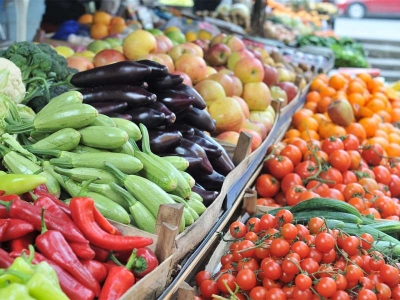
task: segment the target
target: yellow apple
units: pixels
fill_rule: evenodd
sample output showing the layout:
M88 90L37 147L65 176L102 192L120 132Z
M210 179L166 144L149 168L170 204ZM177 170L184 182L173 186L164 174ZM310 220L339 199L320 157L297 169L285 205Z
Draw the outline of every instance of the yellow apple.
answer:
M217 100L212 103L209 107L209 113L212 118L216 121L216 133L220 133L226 131L234 131L238 132L241 128L245 119L242 109L239 103L234 99L230 97L226 97Z
M131 60L134 60L141 56L151 53L155 52L157 48L157 43L156 39L150 32L143 30L136 30L131 33L124 39L123 44L123 52L126 57Z
M207 67L207 77L213 74L216 74L217 72L217 70L212 67L208 66Z
M195 85L195 88L203 98L205 101L207 106L209 106L216 100L227 97L226 96L225 91L221 84L215 81L211 80L203 80Z
M268 87L265 83L261 82L254 83L249 83L245 84L243 90L242 97L248 105L250 110L259 110L259 111L267 109L271 102L271 96L270 91Z
M257 59L253 57L248 57L242 59L237 62L234 68L234 75L239 78L242 82L243 84L257 82L262 82L262 81L264 77L264 68L262 63Z

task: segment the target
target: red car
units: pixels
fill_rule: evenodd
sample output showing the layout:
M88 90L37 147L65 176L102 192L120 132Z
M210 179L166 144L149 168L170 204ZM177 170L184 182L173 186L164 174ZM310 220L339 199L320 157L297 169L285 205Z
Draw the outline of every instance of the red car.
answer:
M337 0L333 1L323 1L326 2L334 2L337 6L342 14L346 14L349 18L362 18L368 15L400 15L400 0Z

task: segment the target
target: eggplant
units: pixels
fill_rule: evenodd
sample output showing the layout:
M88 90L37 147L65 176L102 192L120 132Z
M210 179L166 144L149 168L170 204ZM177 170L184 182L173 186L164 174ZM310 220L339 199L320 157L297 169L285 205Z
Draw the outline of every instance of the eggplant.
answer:
M165 114L149 107L138 107L140 108L135 108L127 112L128 113L132 116L132 120L135 124L139 124L141 123L147 127L149 129L155 128L159 126L164 122L166 117Z
M107 85L119 85L132 84L136 82L142 81L143 79L151 74L151 68L137 62L128 60L126 61L118 62L84 71L76 73L71 77L70 83L77 87L93 87Z
M150 147L153 152L157 154L166 152L167 151L174 148L178 145L179 145L182 138L182 134L178 131L174 131L168 132L157 130L149 130Z
M178 91L184 92L184 93L195 98L195 101L193 102L193 106L199 109L205 109L206 107L206 103L200 94L194 88L189 86L182 83L175 88Z
M157 99L156 95L145 90L137 86L128 86L117 85L113 86L104 86L91 88L87 88L80 90L83 96L83 102L90 104L94 102L124 102L128 103L129 107L139 107L147 105L154 103Z
M192 186L192 191L198 194L203 198L203 202L206 207L207 207L212 204L214 200L218 197L219 193L220 192L214 191L206 191L202 186L200 189L200 186L196 184L193 188Z
M150 91L156 91L168 89L171 89L179 85L183 82L184 78L180 75L169 74L164 77L160 77L154 80L148 82L149 86Z
M161 112L165 114L166 117L162 125L171 125L175 123L176 119L176 115L171 111L162 103L158 101L155 101L157 102L151 104L150 107Z
M227 176L234 168L235 167L232 161L226 151L224 150L221 156L217 157L218 158L210 156L210 161L214 169L215 170L219 173L225 176Z
M173 113L169 115L166 115L164 122L161 124L164 125L168 126L174 124L176 120L176 115Z
M189 106L182 110L183 111L176 112L176 120L179 121L183 119L189 112L193 110L193 105L189 105Z
M190 175L194 178L196 182L202 186L205 189L209 191L220 191L222 187L223 183L226 177L219 173L214 170L211 174L207 174L199 172L191 172Z
M150 68L151 69L151 73L145 79L146 81L150 80L154 80L160 77L164 77L168 75L168 67L154 61L145 59L146 60L138 60L137 62Z
M128 106L129 105L125 102L94 102L89 104L94 107L100 114L105 114L114 112L116 113L125 111Z
M174 123L174 124L164 129L167 131L174 131L176 130L181 132L183 136L189 137L194 135L195 131L193 128L183 124L178 123Z
M166 91L160 91L156 93L158 101L163 103L166 106L173 112L178 112L183 110L191 105L194 99L194 98L186 95L180 92L173 91L169 90L164 90Z
M210 174L214 171L211 164L204 149L200 146L193 142L184 138L181 141L179 146L174 149L174 151L178 154L182 156L186 156L199 157L203 159L203 160L200 167L201 172L208 174Z
M186 171L187 172L194 172L195 170L199 171L198 170L201 166L203 159L199 157L183 157L188 161L189 165Z
M188 114L183 118L183 122L184 122L197 128L211 133L215 131L216 127L215 126L215 120L213 120L208 112L194 107L192 111L188 112Z
M184 138L189 140L195 143L200 146L204 149L206 153L208 158L219 158L222 154L221 148L217 146L213 143L211 143L207 140L201 137L197 136L188 136L184 135Z
M132 120L132 116L129 114L123 114L112 112L114 113L107 113L106 115L110 117L117 118L119 118L129 120L131 121Z

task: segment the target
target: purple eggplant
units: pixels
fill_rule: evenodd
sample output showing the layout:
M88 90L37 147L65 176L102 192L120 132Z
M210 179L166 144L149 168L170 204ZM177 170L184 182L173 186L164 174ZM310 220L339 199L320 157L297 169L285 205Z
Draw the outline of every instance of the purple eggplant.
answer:
M193 105L189 105L189 106L184 109L184 110L177 112L176 113L176 120L178 121L183 120L183 119L189 112L193 110Z
M161 64L151 60L138 60L137 62L146 66L150 68L151 69L151 73L145 79L146 81L153 80L154 80L160 77L164 77L168 75L168 67L165 66Z
M213 158L217 158L221 156L222 154L222 152L220 148L213 143L211 143L207 140L201 137L195 135L193 136L188 136L184 135L184 138L189 140L193 142L202 147L205 151L207 155L210 159Z
M210 161L214 169L215 170L219 173L225 176L227 176L234 168L235 167L232 161L226 151L223 151L222 155L216 158L217 157L211 157L210 155Z
M186 95L180 92L173 91L169 90L163 90L165 91L160 91L156 93L158 101L163 103L166 106L173 112L178 112L183 110L191 105L194 99L194 98Z
M150 147L151 149L155 154L164 153L171 149L175 148L178 144L179 145L182 138L182 134L178 131L174 131L168 132L157 130L149 130Z
M174 124L176 120L176 115L173 113L169 115L166 115L164 122L161 124L164 125L168 126Z
M176 119L176 115L171 111L162 103L158 101L154 102L156 103L152 103L149 107L150 107L163 113L164 113L166 117L162 125L171 125L175 123Z
M182 83L184 79L181 75L177 75L169 74L164 77L160 77L156 79L152 80L148 82L149 86L150 91L159 91L167 89L172 89Z
M189 86L182 83L175 88L178 91L184 92L184 93L195 98L195 101L193 102L193 106L199 109L205 109L206 107L206 103L202 97L194 88Z
M202 186L205 189L209 191L220 191L222 187L225 177L214 170L211 174L207 174L199 172L191 172L190 175L194 178L196 182Z
M220 192L214 191L208 191L201 187L200 189L199 185L195 185L197 186L192 187L192 191L198 194L203 198L203 202L206 207L210 206L217 197L218 197L219 193Z
M125 102L92 102L94 103L90 103L90 105L97 109L97 110L100 114L115 113L124 112L128 106L129 105Z
M121 85L117 85L113 86L104 86L91 88L87 88L80 90L83 96L83 102L90 104L94 102L124 102L128 103L129 107L138 107L148 105L156 102L157 96L137 86Z
M203 159L200 169L202 173L210 174L214 171L211 164L204 149L200 146L195 143L184 138L181 141L180 145L173 150L179 155L184 156L186 156L199 157Z
M211 133L215 131L216 127L215 126L215 120L213 120L208 112L194 107L192 111L188 112L188 114L183 118L183 122L184 122L197 128Z
M167 131L174 131L176 130L181 132L183 136L189 137L194 135L195 131L192 127L182 124L178 123L174 123L174 124L164 129Z
M140 108L136 108L129 110L131 111L127 111L132 117L132 121L137 124L143 123L141 124L145 125L148 129L152 129L155 128L159 126L164 122L166 117L165 114L159 111L153 109L149 107L138 107Z
M107 65L95 68L74 74L70 80L71 84L77 87L93 87L107 85L117 85L132 84L140 81L151 74L151 68L137 62L131 61L128 60Z
M129 120L131 121L132 120L132 116L130 114L126 114L116 113L112 112L114 113L107 113L106 115L110 117L117 118L119 118Z

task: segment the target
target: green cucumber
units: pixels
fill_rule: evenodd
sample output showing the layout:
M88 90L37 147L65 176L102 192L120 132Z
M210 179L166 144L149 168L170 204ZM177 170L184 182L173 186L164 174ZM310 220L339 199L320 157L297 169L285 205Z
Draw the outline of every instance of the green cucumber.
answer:
M30 133L30 137L36 141L39 141L49 136L52 133L39 131L35 130L32 130Z
M80 182L96 179L92 182L95 183L101 184L103 183L108 184L112 182L117 182L117 179L111 174L104 169L92 168L81 167L69 169L66 169L58 167L54 167L54 170L58 173L62 175L70 177L72 180Z
M206 208L203 203L195 199L189 199L188 201L187 199L187 204L194 210L195 210L198 215L201 215L206 209Z
M40 111L44 113L45 114L50 113L54 110L56 110L62 107L68 106L72 104L82 104L83 100L83 95L78 91L70 91L62 94L56 97L51 99L47 105Z
M185 200L180 197L175 195L169 194L172 199L177 203L180 203L184 205L185 209L187 209L193 218L194 222L195 221L199 218L199 216L195 210L190 206L187 204L186 200Z
M293 213L293 217L298 221L296 222L308 222L308 220L314 217L326 218L327 219L339 220L347 223L362 224L362 219L352 214L340 212L336 212L321 210L311 210L309 211L305 211Z
M381 222L376 222L366 225L368 227L372 227L381 231L387 234L393 235L394 234L399 234L400 232L400 222L398 221L383 221Z
M122 206L125 210L129 211L129 207L125 199L119 195L120 194L114 192L110 187L109 184L104 184L90 183L88 187L88 190L101 194L106 197L113 200L115 202ZM85 182L81 183L85 185Z
M101 126L112 127L116 127L116 124L113 119L103 114L99 114L96 118L89 126Z
M344 228L345 224L343 221L338 220L326 219L325 221L328 228L331 229L339 229Z
M30 149L45 150L56 150L69 151L73 149L78 145L81 138L81 134L76 130L72 128L66 128L59 130L44 138L34 144L24 147L30 150Z
M181 174L185 179L188 183L190 187L190 188L194 187L195 183L195 181L193 177L188 173L183 171L179 171ZM192 194L191 192L190 196Z
M81 139L80 143L87 146L96 148L107 149L116 149L124 145L128 140L128 135L125 131L121 129L116 127L94 126L89 126L79 130L79 132L81 135Z
M139 141L142 137L141 131L140 130L138 126L134 123L128 120L127 120L120 118L112 118L118 128L122 129L128 134L129 138L131 138L135 141Z
M105 152L109 152L105 149L100 149L87 146L83 145L78 145L72 150L70 151L73 153L93 153L98 152L96 153Z
M189 199L193 199L197 200L201 202L203 202L203 198L197 193L192 191L190 195Z
M372 249L373 251L377 251L384 254L389 256L395 259L396 258L400 257L400 244L394 244L390 242L386 241L376 241L373 243L373 247Z
M189 163L185 158L177 156L165 156L161 158L173 165L176 169L180 171L184 171L189 167Z
M114 152L127 154L133 156L135 156L135 150L131 143L128 140L125 144L120 147L116 149L112 150Z
M400 241L393 237L383 232L368 225L360 225L349 223L345 223L345 227L342 230L347 233L353 235L357 235L359 236L364 233L369 233L375 240L376 241L385 241L390 242L396 245L400 245Z

